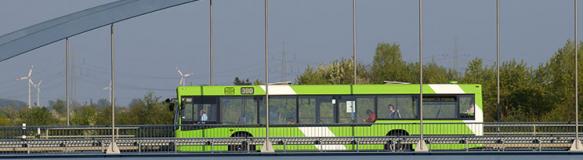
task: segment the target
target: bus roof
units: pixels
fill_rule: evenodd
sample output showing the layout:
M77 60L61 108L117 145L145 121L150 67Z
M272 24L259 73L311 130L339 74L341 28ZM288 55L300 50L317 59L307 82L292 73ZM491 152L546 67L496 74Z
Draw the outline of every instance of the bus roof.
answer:
M390 94L419 94L419 84L359 84L357 85L269 85L269 95L349 95ZM178 96L238 96L265 95L265 85L238 85L236 86L181 86L177 87ZM481 84L423 84L423 94L481 94Z

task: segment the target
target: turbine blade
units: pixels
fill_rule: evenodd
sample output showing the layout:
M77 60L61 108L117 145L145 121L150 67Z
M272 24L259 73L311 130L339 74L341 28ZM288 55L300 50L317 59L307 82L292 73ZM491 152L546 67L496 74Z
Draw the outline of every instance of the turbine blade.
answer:
M177 71L181 77L182 75L183 77L183 74L179 68L177 67L176 66Z
M28 72L27 77L31 77L33 68L35 67L31 65L31 67Z

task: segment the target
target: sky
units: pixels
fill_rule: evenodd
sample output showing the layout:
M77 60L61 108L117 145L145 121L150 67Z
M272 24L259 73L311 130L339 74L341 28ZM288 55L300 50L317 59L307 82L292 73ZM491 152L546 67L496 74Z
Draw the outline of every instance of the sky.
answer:
M118 105L127 105L132 99L142 97L148 92L153 92L162 98L174 97L179 78L176 68L194 75L186 80L189 85L207 85L209 81L209 45L208 0L201 1L182 5L120 22L115 24L116 73ZM292 80L309 65L325 64L337 59L350 58L352 54L352 0L269 0L269 57L270 82ZM496 49L495 0L424 0L424 61L433 61L444 66L463 70L468 61L474 58L480 58L490 65L495 63ZM572 0L501 0L501 60L515 59L524 61L533 67L543 63L568 40L573 38L573 11ZM264 80L263 21L263 0L213 0L213 15L215 84L228 85L237 77ZM357 25L357 56L359 63L371 64L377 44L383 42L400 44L405 61L418 61L418 6L416 0L357 0L356 17ZM27 84L23 81L17 81L16 78L25 75L30 65L34 65L33 80L43 80L40 93L41 105L48 105L48 100L63 99L65 95L64 41L60 41L13 58L0 63L0 98L27 101ZM73 65L72 100L83 103L109 97L105 89L109 82L109 27L103 27L70 38L70 49ZM67 0L1 0L0 5L0 35L84 9L108 3L113 0L93 0L89 1ZM581 33L583 19L579 19L579 37L583 37ZM583 13L583 2L579 2L579 14Z

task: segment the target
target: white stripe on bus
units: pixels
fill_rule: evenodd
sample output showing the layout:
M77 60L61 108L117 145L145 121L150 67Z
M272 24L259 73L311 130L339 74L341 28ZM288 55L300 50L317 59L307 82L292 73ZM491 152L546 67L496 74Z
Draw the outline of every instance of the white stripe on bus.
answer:
M327 127L299 127L299 128L303 133L306 137L336 137L334 133ZM343 145L315 145L318 150L346 150L346 147Z
M429 85L434 92L440 94L461 94L466 93L461 89L462 88L458 86L460 85L444 84L431 84Z
M296 95L296 92L292 89L290 85L270 85L269 88L269 95ZM261 89L263 89L265 92L265 85L260 85Z

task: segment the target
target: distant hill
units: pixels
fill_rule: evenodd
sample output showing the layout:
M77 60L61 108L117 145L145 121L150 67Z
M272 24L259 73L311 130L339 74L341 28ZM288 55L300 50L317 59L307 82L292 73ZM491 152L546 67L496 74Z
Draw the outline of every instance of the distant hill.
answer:
M16 100L4 99L0 98L0 107L13 106L18 107L27 105L25 104L27 103L20 101Z

